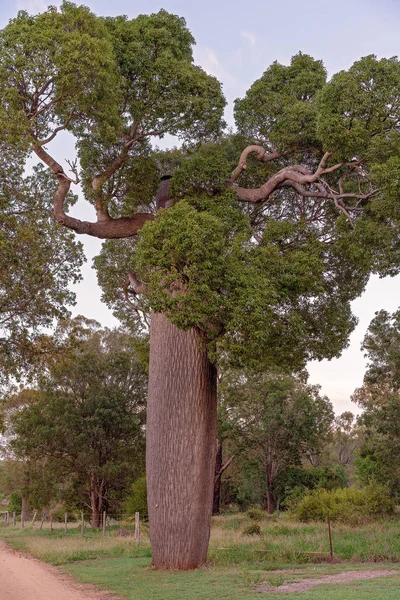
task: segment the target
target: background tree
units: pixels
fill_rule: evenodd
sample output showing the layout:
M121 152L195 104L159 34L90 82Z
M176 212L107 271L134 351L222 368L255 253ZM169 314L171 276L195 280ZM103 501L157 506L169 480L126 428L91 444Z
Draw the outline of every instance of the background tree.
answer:
M349 304L363 289L371 272L395 274L398 270L398 115L399 62L368 56L327 82L323 63L299 53L287 68L275 62L234 107L239 133L231 145L224 139L197 147L199 140L215 140L221 130L224 101L217 81L192 64L192 37L183 20L165 12L136 18L97 19L88 9L64 2L59 12L53 8L34 18L22 12L0 35L1 132L7 147L33 152L49 167L57 185L52 202L56 221L78 232L122 242L107 245L105 262L140 309L152 310L147 435L147 459L150 532L155 567L194 568L206 559L213 491L216 419L216 365L223 357L249 369L278 363L290 370L300 370L307 359L336 356L345 345L355 322ZM96 206L96 223L81 221L68 215L63 201L77 176L77 166L71 163L72 177L68 176L46 146L64 128L76 135L84 196ZM183 153L180 169L168 174L147 140L170 133L179 136L192 147ZM115 269L114 257L125 249L132 258L128 271ZM136 251L129 254L129 238L141 232ZM165 178L156 193L158 176L174 174L172 184ZM179 163L175 152L168 166Z
M369 327L362 346L369 360L364 378L363 386L355 391L353 398L364 410L361 421L365 429L365 440L360 449L360 457L356 460L357 474L361 481L366 484L377 482L387 486L395 497L399 495L400 477L399 460L400 454L400 311L390 314L385 311L381 311L376 314Z
M276 496L275 485L277 477L290 467L298 466L310 451L315 452L322 447L333 420L333 410L328 398L320 396L317 387L307 385L299 379L277 373L270 373L262 375L246 374L241 373L230 376L225 393L227 405L231 407L229 411L229 418L241 424L241 442L260 459L263 470L267 495L266 502L268 512L273 513L276 509Z
M27 391L19 409L10 416L12 441L11 447L17 457L27 460L31 464L29 493L36 503L43 502L42 506L48 506L54 484L62 485L63 500L90 507L92 527L99 527L103 510L115 510L117 501L123 496L132 480L144 471L144 439L145 401L147 379L145 370L135 355L135 342L129 335L116 331L102 330L92 321L84 338L72 340L62 355L58 356L49 367L48 373L39 379L38 390L31 393L30 401L26 402ZM40 478L40 466L45 470L44 477ZM71 333L71 327L64 327L64 333ZM18 398L11 398L14 405L18 403Z

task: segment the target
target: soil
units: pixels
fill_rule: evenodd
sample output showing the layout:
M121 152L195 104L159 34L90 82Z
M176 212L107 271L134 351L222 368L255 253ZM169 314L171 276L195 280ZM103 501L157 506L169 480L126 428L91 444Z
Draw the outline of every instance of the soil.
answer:
M285 593L298 592L298 593L307 591L320 584L343 584L350 583L354 581L370 579L398 574L400 572L396 570L375 570L365 571L359 570L357 571L348 571L332 575L328 575L318 578L308 579L304 579L300 582L292 583L286 583L278 587L271 586L267 584L262 585L257 587L257 590L264 593L275 592Z
M78 584L55 567L41 562L27 555L11 549L0 541L0 600L119 600L108 593L95 590L92 586Z

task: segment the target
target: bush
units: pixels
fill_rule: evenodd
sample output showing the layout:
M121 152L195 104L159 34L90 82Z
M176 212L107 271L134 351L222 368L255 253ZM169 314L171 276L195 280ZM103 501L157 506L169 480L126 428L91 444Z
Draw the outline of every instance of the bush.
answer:
M255 508L251 509L250 509L246 512L246 516L250 518L251 520L256 521L261 521L264 517L265 519L265 514L262 510Z
M15 492L12 492L10 495L8 507L8 511L12 513L13 512L20 513L22 509L22 496Z
M132 485L131 490L131 494L125 502L124 507L124 512L133 517L137 511L142 519L148 519L147 495L146 478L144 474L143 476L137 479Z
M250 525L243 530L243 534L246 535L261 535L261 531L260 526L258 523L255 523Z
M328 513L332 521L337 521L342 523L355 524L373 519L377 517L393 514L394 510L394 502L389 496L387 491L384 487L375 485L376 486L369 486L359 489L354 487L332 490L319 489L305 495L304 497L292 511L293 516L298 520L303 522L312 521L326 521Z

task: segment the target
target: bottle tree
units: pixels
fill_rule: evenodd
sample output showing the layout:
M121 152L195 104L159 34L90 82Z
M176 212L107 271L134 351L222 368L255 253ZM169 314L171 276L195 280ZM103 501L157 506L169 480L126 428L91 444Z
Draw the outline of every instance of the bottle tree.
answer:
M153 565L159 568L193 569L206 560L212 504L215 456L217 365L223 361L253 369L275 364L290 369L301 369L307 359L338 356L355 324L349 303L362 292L371 272L397 273L399 263L397 237L398 210L397 183L400 164L398 140L400 66L396 59L365 58L327 83L323 64L299 53L288 67L274 63L235 106L238 134L221 136L223 99L219 83L192 63L192 37L183 20L164 11L149 16L97 18L87 9L65 1L58 12L54 7L34 18L23 12L2 31L0 39L1 136L8 148L36 154L54 176L53 212L56 222L76 232L107 239L96 264L107 300L121 312L120 288L137 310L151 311L147 439L147 484ZM95 206L97 219L92 223L69 216L64 200L79 176L86 199ZM48 145L65 129L76 137L79 166L72 163L67 173ZM181 137L185 150L160 153L149 142L168 133Z

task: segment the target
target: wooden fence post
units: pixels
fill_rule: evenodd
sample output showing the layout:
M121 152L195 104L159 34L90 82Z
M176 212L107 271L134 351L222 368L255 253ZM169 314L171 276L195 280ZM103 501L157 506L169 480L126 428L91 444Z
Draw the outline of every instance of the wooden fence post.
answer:
M68 515L66 512L65 514L64 525L64 530L66 534L67 531Z
M42 515L40 526L40 530L42 530L45 518L45 512L43 512Z
M50 530L52 533L53 529L53 516L51 512L50 517Z
M9 520L10 514L8 510L6 513L5 523L8 528L9 525Z
M16 512L13 512L13 525L15 528L16 524Z
M31 526L32 528L34 524L36 519L37 513L37 511L35 511L33 517L31 524Z
M81 515L81 535L84 536L85 526L84 513L82 510Z
M24 528L24 520L25 514L24 516L24 512L22 509L21 514L21 528Z
M135 543L138 544L139 544L140 540L140 514L141 513L137 512L135 514Z

